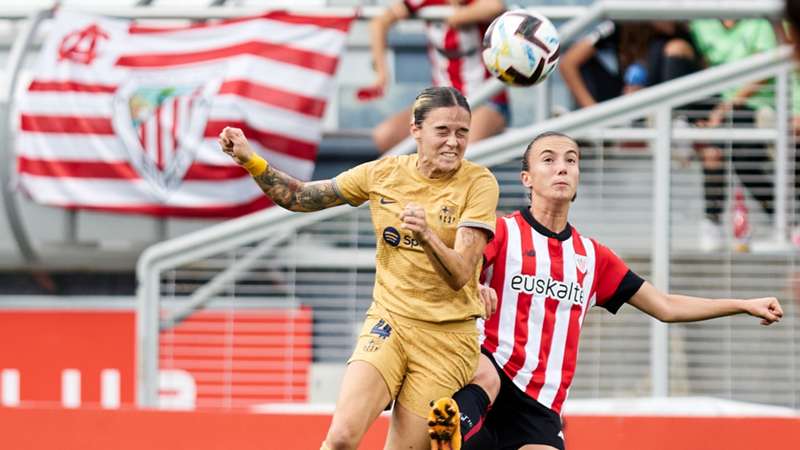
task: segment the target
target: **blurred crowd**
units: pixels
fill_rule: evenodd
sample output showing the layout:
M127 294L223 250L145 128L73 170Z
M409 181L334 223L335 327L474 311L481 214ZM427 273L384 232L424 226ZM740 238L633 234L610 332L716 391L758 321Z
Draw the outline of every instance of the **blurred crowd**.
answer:
M761 19L734 20L702 19L686 23L666 22L603 22L584 38L571 47L561 62L562 76L579 107L585 107L708 68L733 62L777 47L779 43L789 41L788 25ZM700 247L706 251L721 250L725 234L723 213L728 203L730 163L740 183L758 203L770 220L775 214L772 155L765 142L736 141L728 145L724 142L699 142L694 145L695 154L702 166L703 176L705 215L699 231ZM774 80L762 80L757 82L729 89L715 96L678 108L688 114L676 117L674 127L692 126L708 128L723 127L769 127L773 125L775 107ZM795 218L787 238L800 247L800 229ZM792 101L794 117L800 118L800 101ZM795 176L795 195L800 194L799 177ZM798 93L796 76L792 92ZM775 236L775 242L786 241L781 237Z
M560 73L578 108L587 107L708 68L740 60L791 41L794 34L789 23L759 19L733 20L701 19L687 22L654 21L650 22L603 21L561 53ZM363 101L383 96L391 78L386 62L387 35L394 24L429 6L454 6L454 13L446 21L426 23L426 32L433 84L440 86L454 86L468 96L489 76L480 61L481 38L490 21L506 9L502 0L399 0L371 22L371 45L376 76L374 84L360 91L359 96ZM733 180L728 177L733 173L740 184L771 220L775 215L773 151L764 141L696 142L681 157L686 165L691 158L702 166L703 182L704 218L698 231L700 249L707 251L721 250L724 240L725 213ZM709 128L724 127L774 127L775 113L774 80L762 81L729 89L709 98L679 108L672 126ZM474 111L470 141L474 142L502 132L511 121L507 92L502 92ZM408 136L409 108L386 119L372 131L374 143L381 153L389 150ZM791 90L794 135L800 135L800 79L793 76ZM791 215L789 236L775 236L775 242L791 242L800 249L800 223L796 213ZM800 164L794 163L795 183L793 204L800 205Z

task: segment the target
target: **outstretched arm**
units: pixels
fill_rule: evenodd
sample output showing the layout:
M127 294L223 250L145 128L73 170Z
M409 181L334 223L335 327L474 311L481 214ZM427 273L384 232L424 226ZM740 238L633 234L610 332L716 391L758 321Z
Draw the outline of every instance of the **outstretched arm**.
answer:
M403 223L400 227L412 231L415 237L421 244L433 267L443 280L455 291L460 290L475 274L476 269L488 240L487 233L481 229L469 227L462 227L458 228L453 249L448 247L435 232L428 228L424 209L419 205L410 203L405 208L400 217Z
M697 321L743 313L760 318L762 325L769 325L780 320L783 314L779 301L774 297L769 297L750 299L713 299L662 293L648 282L644 282L641 287L629 301L632 306L663 322L688 322Z
M333 179L313 182L303 182L273 168L262 158L253 151L242 131L236 128L226 127L219 136L219 142L222 149L226 154L230 155L235 162L248 170L264 193L280 206L291 211L304 212L310 212L344 204L344 200L335 192Z
M596 52L594 45L590 39L584 39L573 44L560 60L559 66L561 74L568 88L581 108L591 106L597 103L596 99L591 94L580 73L580 68L594 56Z
M383 14L377 16L371 20L369 25L370 39L370 47L376 78L374 85L377 88L384 89L389 79L389 73L386 62L387 44L387 37L392 26L398 21L409 17L409 12L407 7L401 2L395 2L388 7Z
M505 6L503 0L480 0L474 1L467 5L463 5L460 0L452 0L454 7L454 12L447 20L448 25L456 28L476 23L485 22L489 22L505 11Z

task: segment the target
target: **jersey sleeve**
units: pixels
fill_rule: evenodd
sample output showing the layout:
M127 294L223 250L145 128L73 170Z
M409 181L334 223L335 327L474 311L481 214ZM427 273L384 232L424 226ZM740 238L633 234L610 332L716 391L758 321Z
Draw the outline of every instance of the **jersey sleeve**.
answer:
M378 161L372 161L359 165L344 172L334 178L334 189L339 196L348 203L353 206L358 206L369 200L369 194L371 186L371 174Z
M493 267L498 256L505 244L507 233L505 221L499 217L496 220L495 234L484 249L483 258L483 263L479 281L483 284L486 280L491 279Z
M402 0L402 2L406 7L411 15L415 15L421 8L427 6L428 0Z
M484 267L492 266L499 253L506 236L506 227L505 222L501 217L496 217L495 234L491 240L488 243L484 249Z
M598 49L611 48L616 48L618 40L618 35L616 26L613 21L606 20L597 25L586 37L587 41L594 47Z
M471 227L483 229L490 233L490 237L494 235L496 222L497 221L496 210L499 197L499 186L494 176L488 169L483 169L471 185L468 193L464 210L461 215L458 227Z
M638 291L644 282L642 278L628 268L622 259L607 247L597 243L597 261L598 265L597 278L597 297L596 304L606 309L613 314Z

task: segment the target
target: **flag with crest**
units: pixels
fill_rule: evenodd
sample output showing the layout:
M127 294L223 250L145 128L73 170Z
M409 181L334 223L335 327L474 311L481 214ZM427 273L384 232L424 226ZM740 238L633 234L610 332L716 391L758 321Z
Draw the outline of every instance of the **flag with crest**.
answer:
M217 136L226 125L242 128L253 147L275 167L299 179L309 180L313 172L326 102L333 89L335 73L352 17L303 16L274 11L260 16L175 27L146 27L131 21L95 16L61 9L57 13L34 70L34 77L18 102L19 129L16 138L17 171L20 188L36 202L60 207L168 216L203 217L235 217L270 205L250 176L218 148Z

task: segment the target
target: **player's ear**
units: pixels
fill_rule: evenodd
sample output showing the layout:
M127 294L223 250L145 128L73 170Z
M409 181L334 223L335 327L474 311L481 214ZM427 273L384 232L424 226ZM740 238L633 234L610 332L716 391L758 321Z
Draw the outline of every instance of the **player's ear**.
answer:
M520 178L523 185L524 186L529 189L532 188L532 182L531 175L526 171L521 171L520 174Z
M410 125L410 133L413 138L417 141L421 140L421 128L416 125L415 123L411 122Z

